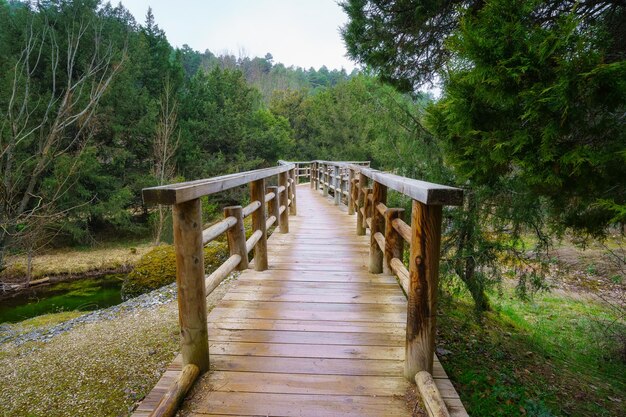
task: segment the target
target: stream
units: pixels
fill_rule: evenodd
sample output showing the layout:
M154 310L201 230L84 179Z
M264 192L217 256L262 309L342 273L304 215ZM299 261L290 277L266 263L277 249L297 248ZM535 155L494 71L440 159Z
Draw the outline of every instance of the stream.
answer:
M45 314L63 311L90 311L104 308L122 303L121 290L124 274L110 274L95 278L86 278L40 286L21 293L15 296L0 301L0 323L12 323L17 322Z

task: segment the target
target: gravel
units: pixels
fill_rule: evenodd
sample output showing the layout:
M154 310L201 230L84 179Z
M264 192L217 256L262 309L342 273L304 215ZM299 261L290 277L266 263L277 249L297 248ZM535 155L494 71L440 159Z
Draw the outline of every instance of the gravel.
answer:
M0 416L23 417L68 417L73 416L110 417L127 416L154 386L179 349L179 332L175 285L170 285L112 307L84 314L61 323L18 334L8 326L0 326ZM207 298L207 308L210 309L223 297L233 281L228 279Z

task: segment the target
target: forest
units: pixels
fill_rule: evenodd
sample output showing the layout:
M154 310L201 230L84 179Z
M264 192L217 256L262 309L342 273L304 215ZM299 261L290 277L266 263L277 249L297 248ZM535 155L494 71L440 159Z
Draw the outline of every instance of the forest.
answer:
M32 260L52 250L95 246L104 241L171 243L171 220L166 208L148 208L141 199L142 188L273 166L280 160L368 160L374 168L409 177L463 188L465 197L462 207L445 209L441 262L442 292L464 300L462 307L444 307L455 311L443 336L455 349L453 326L469 326L478 334L503 323L492 314L530 304L554 287L560 247L595 248L611 267L605 278L618 292L603 300L611 313L602 323L602 346L608 358L594 369L612 380L600 395L614 408L570 405L558 412L559 391L537 404L528 393L493 394L482 379L470 404L486 415L617 415L626 381L617 374L626 368L626 275L626 8L623 1L458 0L442 2L415 0L345 0L340 3L349 20L341 30L350 57L361 66L359 70L300 68L275 62L270 50L264 57L221 55L171 45L150 9L141 23L123 6L97 0L28 2L0 0L0 282L11 283L32 279ZM232 195L206 204L207 221L218 216ZM460 361L452 378L462 382L471 364ZM10 259L26 258L25 269L15 269ZM515 404L504 411L484 398L500 403ZM409 207L410 201L396 197L396 206ZM460 325L460 315L472 318Z

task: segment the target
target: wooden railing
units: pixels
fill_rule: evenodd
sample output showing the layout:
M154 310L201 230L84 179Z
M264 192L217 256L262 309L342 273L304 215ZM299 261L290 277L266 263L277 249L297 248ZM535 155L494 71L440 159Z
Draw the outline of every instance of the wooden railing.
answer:
M173 213L174 244L176 256L176 274L183 369L179 376L151 416L169 416L174 414L178 403L184 396L199 374L209 369L209 351L206 304L205 298L234 270L243 270L249 267L248 254L254 249L254 267L258 272L268 269L267 230L274 225L282 233L289 233L289 214L296 215L296 166L292 163L284 163L277 167L256 170L206 179L143 189L143 203L172 205ZM246 206L232 206L224 208L224 219L203 230L201 197L213 194L249 184L251 202ZM230 256L223 264L205 278L203 247L225 233L227 237ZM252 216L252 234L246 241L244 218ZM277 176L277 186L266 186L266 180Z
M389 272L396 276L408 299L405 353L405 377L416 382L428 406L443 410L440 415L446 415L445 406L430 377L433 369L439 259L441 234L442 206L463 204L462 190L407 178L369 168L369 161L336 162L316 160L292 162L280 161L277 167L176 184L144 189L143 196L145 204L165 204L173 206L174 245L176 254L178 299L183 371L152 416L173 415L179 402L199 374L209 369L208 329L205 298L233 271L249 268L248 255L254 248L254 267L258 272L268 269L267 230L274 225L282 233L289 233L289 215L297 215L296 184L308 177L311 187L334 199L335 205L346 204L348 215L356 215L356 235L366 235L369 228L369 271L373 273ZM203 230L200 198L247 184L250 189L250 205L225 207L223 220ZM226 232L230 257L210 275L205 278L203 255L203 246ZM394 190L412 199L411 223L402 220L404 209L387 207L387 190ZM246 240L243 219L252 215L252 235ZM266 179L277 177L277 186L266 186ZM405 241L408 245L408 269L404 263Z
M416 382L430 416L445 416L449 415L443 400L432 379L435 345L437 299L442 218L442 206L447 205L462 205L464 192L460 189L407 178L369 168L369 163L351 163L323 161L313 161L311 186L328 196L332 193L335 205L346 203L349 215L356 213L356 235L365 235L369 228L369 272L374 273L390 273L396 276L407 297L407 319L405 349L405 377ZM412 199L410 225L403 220L404 209L387 207L387 190L394 190ZM408 244L408 269L404 263L405 243Z
M332 193L336 205L346 202L349 216L356 213L356 235L364 235L370 229L369 271L373 273L394 273L408 298L405 374L406 378L413 379L419 370L432 373L434 355L436 304L441 233L442 205L462 205L463 193L461 189L411 179L369 168L369 162L346 162L312 161L312 186L328 196ZM412 199L411 225L402 220L404 209L387 207L387 189L394 190ZM404 243L408 244L409 268L404 265Z
M312 161L292 161L286 162L288 161L279 160L277 165L281 165L294 164L295 166L295 175L297 184L306 182L311 181L311 173Z

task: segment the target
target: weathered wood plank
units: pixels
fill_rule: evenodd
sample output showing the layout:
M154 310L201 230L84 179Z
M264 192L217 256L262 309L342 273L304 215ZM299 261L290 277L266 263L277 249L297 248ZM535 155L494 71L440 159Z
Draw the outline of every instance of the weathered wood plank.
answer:
M226 413L230 415L249 416L287 416L310 417L331 416L338 417L351 416L378 417L382 416L391 417L408 417L410 413L403 398L389 397L346 396L328 395L308 395L252 393L210 392L193 410L193 415L202 416L217 415L206 412L211 409L211 413Z

